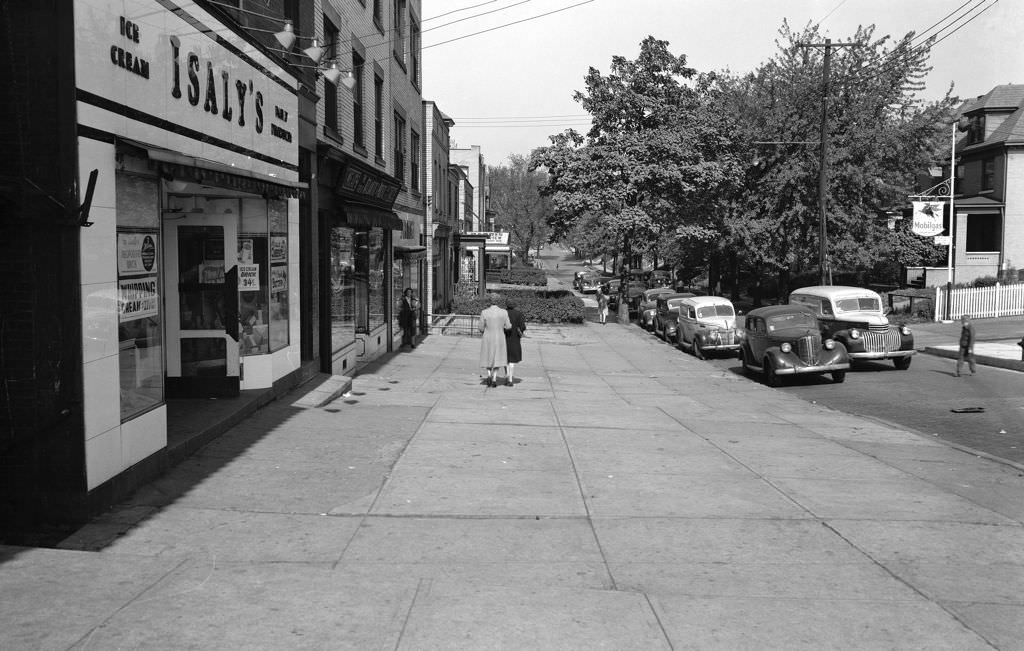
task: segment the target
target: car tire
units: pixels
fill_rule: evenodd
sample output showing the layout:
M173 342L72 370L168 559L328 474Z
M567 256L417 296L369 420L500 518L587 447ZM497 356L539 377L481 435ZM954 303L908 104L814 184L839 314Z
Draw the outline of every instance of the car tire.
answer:
M741 347L739 355L744 373L749 376L753 373L753 369L752 356L745 348Z
M775 370L769 358L766 357L763 361L763 374L764 384L770 387L775 388L781 387L782 379L779 375L775 373Z
M831 373L834 384L840 384L844 382L846 378L846 371L835 371Z
M906 356L904 357L894 358L894 365L897 370L906 370L911 366L912 356Z

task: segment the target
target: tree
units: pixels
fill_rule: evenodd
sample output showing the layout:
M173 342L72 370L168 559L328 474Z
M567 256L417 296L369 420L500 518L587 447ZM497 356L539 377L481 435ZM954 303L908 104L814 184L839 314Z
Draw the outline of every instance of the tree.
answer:
M490 166L488 170L490 189L490 208L495 211L495 224L509 232L512 250L523 260L527 259L531 250L546 244L551 229L547 222L551 213L550 202L541 195L540 189L548 179L544 173L530 169L528 160L524 156L512 154L509 158L509 166Z
M915 46L912 32L890 46L889 37L875 39L873 27L861 27L850 40L857 45L833 50L828 103L829 120L827 242L832 269L866 270L890 258L896 234L887 230L884 215L892 207L904 205L914 188L915 175L929 164L943 145L953 103L948 92L943 100L926 104L915 97L927 68L930 40ZM723 205L722 231L731 249L742 252L750 268L778 273L782 293L792 273L818 267L819 230L818 185L823 52L802 45L822 41L815 24L797 32L783 22L776 56L743 77L720 77L718 83L720 110L734 116L743 137L750 144L743 189ZM776 144L754 145L756 141L770 141Z
M557 237L565 236L584 216L598 216L604 231L611 235L624 256L623 274L632 261L632 251L645 249L667 232L675 236L710 237L706 211L716 195L739 176L740 168L728 132L730 122L710 113L706 99L714 77L702 76L686 65L685 55L672 55L666 42L648 36L641 44L638 58L632 61L620 56L613 57L608 76L591 67L585 79L586 92L576 92L575 99L592 115L592 126L585 137L572 129L550 137L552 145L533 151L530 166L547 170L550 180L544 191L552 200L552 226Z

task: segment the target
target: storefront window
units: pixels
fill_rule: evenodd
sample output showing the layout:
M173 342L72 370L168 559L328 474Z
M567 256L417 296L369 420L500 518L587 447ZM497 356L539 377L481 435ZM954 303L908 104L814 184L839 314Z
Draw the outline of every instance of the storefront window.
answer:
M116 179L118 286L116 297L88 296L86 302L86 310L118 311L119 364L120 374L120 414L122 423L162 403L164 398L164 358L159 290L161 286L157 252L159 248L159 190L157 180L118 172ZM91 322L87 313L84 322Z
M334 227L330 232L331 319L332 325L332 352L336 353L346 346L354 343L356 318L355 305L355 273L354 230L346 227Z
M356 306L356 332L368 334L385 323L384 260L383 232L379 227L354 231L355 252Z
M270 321L270 346L272 352L288 346L289 341L289 294L287 202L282 200L270 200L268 204L270 239L269 247L270 265L270 307L269 311Z
M395 259L392 263L392 294L394 306L392 310L393 333L400 333L401 327L399 322L400 312L400 305L406 281L403 271L404 266L403 261L399 259Z

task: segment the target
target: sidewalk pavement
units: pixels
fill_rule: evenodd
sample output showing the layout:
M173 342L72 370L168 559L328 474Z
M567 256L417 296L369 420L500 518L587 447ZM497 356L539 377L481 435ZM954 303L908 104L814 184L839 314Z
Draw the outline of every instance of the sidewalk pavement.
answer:
M975 357L978 364L993 366L1024 372L1023 349L1019 344L1024 337L1024 317L1019 317L981 318L972 319L976 334ZM950 323L933 323L915 324L911 326L915 339L915 345L920 352L956 359L959 353L958 344L961 326L958 320Z
M0 548L0 648L9 649L582 649L1024 649L1024 472L894 427L836 412L673 350L633 326L530 327L515 387L485 388L477 364L477 338L431 336L413 352L389 356L354 378L351 391L322 407L303 407L303 388L265 406L55 549Z

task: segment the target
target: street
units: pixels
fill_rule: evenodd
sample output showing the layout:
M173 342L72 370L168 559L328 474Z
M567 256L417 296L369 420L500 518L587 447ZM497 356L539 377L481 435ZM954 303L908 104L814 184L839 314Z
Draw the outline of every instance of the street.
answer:
M788 380L779 390L798 398L850 414L878 420L1024 465L1024 374L1004 369L980 366L977 376L954 377L955 361L918 352L908 371L897 371L891 362L866 362L857 365L842 385L834 385L828 376L804 376ZM550 272L571 288L573 272L587 268L557 248L547 248L544 258ZM737 358L712 358L706 362L724 371L742 374L742 368ZM651 338L675 354L690 356L687 352L659 340L652 333ZM953 412L967 407L981 407L983 411ZM585 303L593 307L592 295L583 295ZM609 322L615 321L615 314L609 314Z

